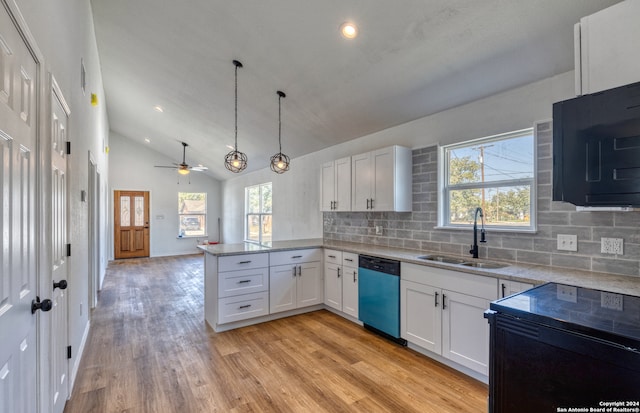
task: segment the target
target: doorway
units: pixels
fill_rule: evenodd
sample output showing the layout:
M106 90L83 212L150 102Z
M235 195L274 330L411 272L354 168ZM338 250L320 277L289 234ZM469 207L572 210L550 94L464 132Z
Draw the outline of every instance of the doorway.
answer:
M114 195L114 259L149 257L149 191L125 191L115 190Z

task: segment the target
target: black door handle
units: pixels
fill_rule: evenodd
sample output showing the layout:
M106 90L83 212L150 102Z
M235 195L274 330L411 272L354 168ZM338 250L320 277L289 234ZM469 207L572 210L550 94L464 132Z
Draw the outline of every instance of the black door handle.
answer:
M53 281L53 289L59 288L62 290L63 290L67 289L68 285L67 281L66 280L62 280L58 282Z
M40 311L46 312L50 311L52 308L52 302L50 299L46 299L41 302L39 296L36 296L36 299L32 300L32 302L31 311L33 315L37 310L42 310Z

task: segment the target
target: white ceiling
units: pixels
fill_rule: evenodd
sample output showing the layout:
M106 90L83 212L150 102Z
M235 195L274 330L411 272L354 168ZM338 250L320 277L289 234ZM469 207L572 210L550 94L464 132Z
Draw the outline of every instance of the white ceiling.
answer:
M189 165L204 164L214 178L227 179L236 175L224 169L223 160L234 140L234 58L245 64L238 72L238 149L248 155L249 171L267 167L270 156L278 151L278 89L288 94L282 101L282 151L293 158L572 69L573 65L573 26L580 18L618 2L614 0L292 0L198 0L176 1L140 0L91 0L111 131L142 143L147 136L153 148L180 163L182 155L181 140L190 144L186 156ZM359 26L360 34L354 41L341 38L338 27L349 19ZM164 113L155 112L154 105L163 106Z

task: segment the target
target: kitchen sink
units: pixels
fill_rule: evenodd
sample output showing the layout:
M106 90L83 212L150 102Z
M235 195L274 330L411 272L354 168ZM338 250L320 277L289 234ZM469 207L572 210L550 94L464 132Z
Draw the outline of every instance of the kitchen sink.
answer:
M472 262L462 262L461 265L471 267L489 269L495 269L504 268L508 266L508 264L493 262L488 262L474 261Z
M442 255L425 255L416 257L418 259L431 261L438 262L453 264L462 264L467 260L460 258Z

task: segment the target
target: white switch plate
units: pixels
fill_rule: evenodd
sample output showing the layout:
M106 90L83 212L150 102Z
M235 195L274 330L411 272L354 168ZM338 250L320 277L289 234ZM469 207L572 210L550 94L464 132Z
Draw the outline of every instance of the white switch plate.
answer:
M601 238L601 253L606 254L612 254L623 255L623 239L619 238Z
M615 310L619 311L623 311L623 295L607 292L601 292L601 307Z
M573 251L577 251L577 235L557 234L557 250Z
M577 287L558 284L557 287L557 299L569 302L576 303L577 301Z

